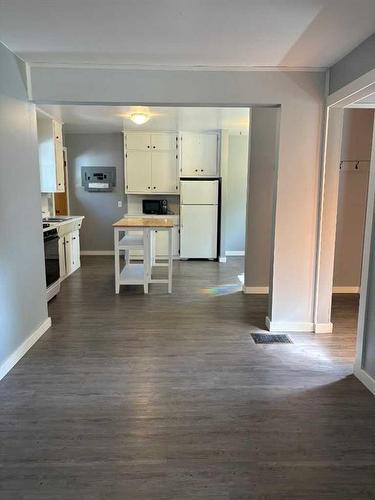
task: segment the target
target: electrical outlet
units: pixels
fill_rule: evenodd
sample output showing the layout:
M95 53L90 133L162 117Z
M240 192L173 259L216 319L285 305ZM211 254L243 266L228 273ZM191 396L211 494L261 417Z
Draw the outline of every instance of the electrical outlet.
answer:
M118 207L121 208L122 208L123 204L122 201L118 201Z

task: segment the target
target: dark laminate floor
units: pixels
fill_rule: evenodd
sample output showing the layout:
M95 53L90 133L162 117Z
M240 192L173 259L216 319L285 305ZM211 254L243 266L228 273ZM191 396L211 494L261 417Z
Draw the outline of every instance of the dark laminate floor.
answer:
M354 499L375 498L375 399L351 374L355 340L354 336L356 301L354 297L334 298L335 333L330 335L293 334L294 345L255 346L248 333L262 327L266 311L266 296L244 296L232 286L217 290L203 290L222 284L235 284L241 261L234 259L227 265L208 262L175 263L174 295L168 297L163 286L153 286L150 296L143 295L141 287L123 288L119 297L113 291L112 259L104 257L83 258L83 268L65 282L59 296L49 306L54 325L0 384L0 499L7 499L293 499Z

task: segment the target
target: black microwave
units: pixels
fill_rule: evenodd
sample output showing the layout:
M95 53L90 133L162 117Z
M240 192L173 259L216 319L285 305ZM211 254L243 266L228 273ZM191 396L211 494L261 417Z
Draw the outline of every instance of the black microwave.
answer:
M147 199L149 200L142 200L142 206L143 212L144 214L148 214L167 215L168 213L168 202L166 199L158 200L153 200Z

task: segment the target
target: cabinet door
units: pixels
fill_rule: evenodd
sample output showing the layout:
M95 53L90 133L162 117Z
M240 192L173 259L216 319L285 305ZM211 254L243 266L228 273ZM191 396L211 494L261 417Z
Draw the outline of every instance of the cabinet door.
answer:
M200 171L200 175L207 176L215 176L219 173L217 172L218 156L218 138L217 134L201 134L201 154L202 158Z
M66 269L65 250L65 238L66 237L62 236L59 239L59 257L60 277L61 279L65 277L66 273Z
M168 231L155 231L155 253L157 257L166 257L168 254ZM179 227L175 226L172 230L172 251L173 257L178 257L179 253Z
M212 134L184 133L182 138L181 147L181 175L186 177L207 176L217 176L217 134Z
M70 235L71 240L72 242L71 246L72 254L72 272L79 268L80 266L80 245L79 234L79 230L74 230Z
M155 231L155 253L157 257L167 256L168 254L168 232L166 231Z
M55 121L53 121L53 126L54 140L57 141L62 142L62 124Z
M73 247L72 233L69 233L65 235L65 259L66 273L64 274L69 275L73 270L73 250L72 245Z
M176 151L158 151L154 150L151 155L152 159L151 161L152 165L152 192L161 193L179 193L179 184L177 180L177 156Z
M167 151L177 151L177 145L178 137L176 134L168 133L156 133L151 135L151 146L152 150Z
M130 150L147 151L151 149L151 138L150 134L146 133L132 133L126 135L126 147L128 151Z
M55 141L55 157L56 179L56 192L65 192L65 182L64 161L63 144L59 141Z
M147 151L128 151L125 160L125 178L126 180L125 193L147 193L151 192L151 154Z

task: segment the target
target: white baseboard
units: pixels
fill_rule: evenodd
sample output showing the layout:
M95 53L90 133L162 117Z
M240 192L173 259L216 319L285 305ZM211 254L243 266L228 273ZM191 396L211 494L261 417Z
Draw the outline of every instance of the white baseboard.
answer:
M0 381L7 374L26 353L49 328L51 325L51 318L49 317L18 347L11 355L10 355L0 367Z
M357 368L355 365L354 370L354 374L367 388L367 389L375 395L375 379L370 376L366 371L361 368Z
M330 321L330 323L315 323L315 333L332 333L333 329L333 325Z
M226 263L227 261L226 257L221 257L220 255L219 260L219 262L222 263Z
M114 251L112 250L82 250L80 253L80 255L85 256L101 256L99 255L106 256L112 256L114 255Z
M334 286L332 291L333 293L344 294L359 294L360 292L360 287L342 286Z
M243 293L246 294L268 294L269 292L269 287L253 286L243 286Z
M225 252L225 255L228 256L243 256L245 255L245 251L231 251L229 250Z
M267 315L265 322L267 327L270 332L314 332L314 323L310 322L275 322L270 320Z

